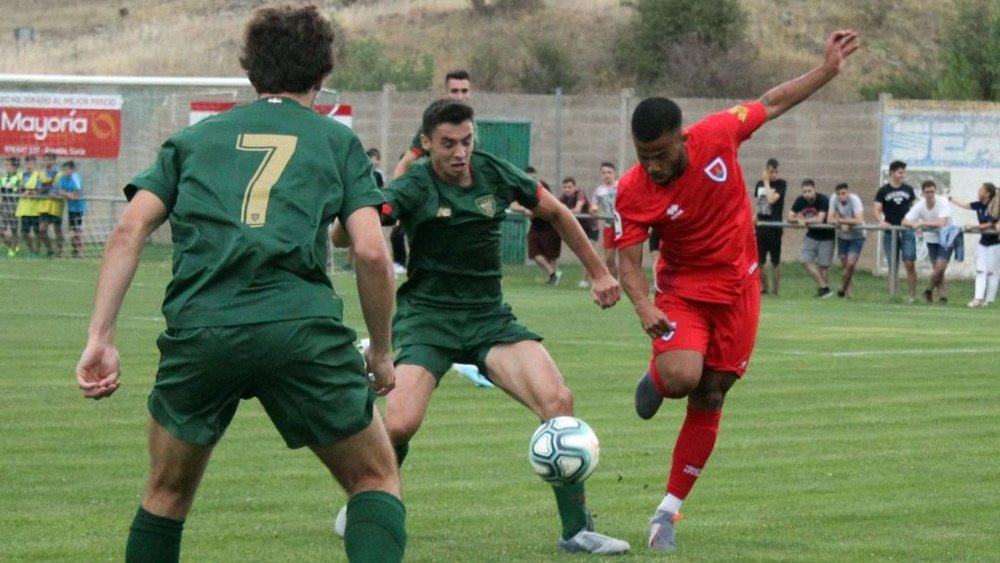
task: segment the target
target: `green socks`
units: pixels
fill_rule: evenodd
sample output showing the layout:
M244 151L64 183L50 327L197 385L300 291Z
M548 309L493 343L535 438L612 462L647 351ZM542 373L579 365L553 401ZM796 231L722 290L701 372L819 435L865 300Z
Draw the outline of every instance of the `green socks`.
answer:
M407 538L404 526L405 509L401 501L391 494L381 491L366 491L353 495L348 503L347 520L344 538L348 559L353 563L388 563L402 561Z
M581 482L573 485L553 486L559 513L563 528L563 539L569 539L582 529L588 527L589 515L586 506L584 486Z
M179 521L155 515L148 512L140 506L130 527L130 532L126 548L126 563L175 563L179 561L180 545L184 521Z

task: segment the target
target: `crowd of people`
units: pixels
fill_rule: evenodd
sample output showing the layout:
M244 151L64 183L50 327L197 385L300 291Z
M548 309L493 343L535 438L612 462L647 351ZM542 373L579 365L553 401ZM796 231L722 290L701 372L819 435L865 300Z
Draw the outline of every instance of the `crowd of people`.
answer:
M787 191L787 182L778 177L778 160L771 158L767 163L761 178L756 184L753 195L756 205L758 257L763 293L778 295L781 278L781 243L784 227L807 228L798 258L817 286L816 298L826 298L835 295L828 282L835 249L842 267L841 283L835 293L840 298L853 296L855 269L865 244L865 228L881 231L882 250L892 272L897 271L900 264L905 268L910 303L916 302L918 281L915 266L918 240L925 244L932 270L922 296L927 303L948 301L948 289L945 273L952 258L964 258L963 232L982 232L976 252L975 293L968 307L982 307L995 303L1000 269L997 222L1000 217L1000 199L994 184L985 181L980 187L975 201L968 202L938 193L939 187L933 180L922 181L919 200L915 189L906 182L906 163L896 160L889 165L889 181L878 189L873 202L875 224L866 224L864 201L845 183L838 183L830 196L820 193L812 179L803 179L800 184L801 194L795 198L786 215L782 217ZM977 217L975 223L962 226L954 224L952 205L975 211ZM764 271L770 258L770 273Z
M69 230L72 257L80 259L83 255L82 227L87 204L83 196L82 182L74 161L68 160L59 165L55 153L48 152L42 155L40 166L35 156L29 155L23 158L9 157L3 159L3 171L0 175L0 233L6 246L7 256L11 258L19 256L59 258L63 257L65 238L63 227L64 220Z

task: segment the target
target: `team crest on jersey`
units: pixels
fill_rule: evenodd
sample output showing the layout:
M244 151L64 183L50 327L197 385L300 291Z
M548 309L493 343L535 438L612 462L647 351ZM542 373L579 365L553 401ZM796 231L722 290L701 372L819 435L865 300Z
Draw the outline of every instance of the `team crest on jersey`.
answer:
M745 122L749 112L749 109L744 105L740 104L733 107L728 110L728 112L734 114L740 122Z
M726 181L728 177L728 171L726 165L721 157L717 157L708 164L705 168L704 171L708 177L717 182L721 183Z
M475 204L482 213L487 216L493 216L496 211L496 201L493 195L486 195L476 199Z
M452 216L452 209L449 207L440 207L437 211L436 217L448 218Z
M666 211L666 215L672 220L677 220L682 214L683 216L684 211L679 205L675 204L671 204Z

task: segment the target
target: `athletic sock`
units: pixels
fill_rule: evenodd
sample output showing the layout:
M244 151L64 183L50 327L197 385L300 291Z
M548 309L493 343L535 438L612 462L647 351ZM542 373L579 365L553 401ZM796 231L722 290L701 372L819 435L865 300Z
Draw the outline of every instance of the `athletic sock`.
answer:
M407 539L405 528L405 508L400 499L384 491L364 491L351 497L347 506L347 521L344 538L346 554L352 563L388 563L402 561Z
M393 446L396 455L397 461L397 466L401 467L408 453L409 449L409 443L407 442L402 444Z
M667 512L676 515L680 513L680 509L683 501L679 498L672 494L666 494L657 508L656 512Z
M689 405L686 417L679 433L673 453L672 465L667 485L666 492L682 500L689 494L712 452L716 441L722 411L708 411L700 410Z
M553 486L559 513L563 529L562 536L564 540L571 538L577 533L588 526L589 515L586 506L584 483L569 485Z
M126 548L126 563L175 563L179 561L180 547L184 521L179 521L155 515L147 511L140 506L130 527L130 532Z

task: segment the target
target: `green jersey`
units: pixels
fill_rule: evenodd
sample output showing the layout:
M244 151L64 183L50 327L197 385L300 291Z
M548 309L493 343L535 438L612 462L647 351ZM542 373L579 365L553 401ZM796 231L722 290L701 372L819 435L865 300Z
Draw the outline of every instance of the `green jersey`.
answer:
M238 107L182 130L164 142L153 166L132 179L124 191L130 199L138 189L148 190L162 200L168 210L173 242L173 278L167 288L162 310L169 328L241 325L313 317L342 318L343 306L326 273L328 228L335 216L343 221L358 208L381 205L385 200L375 184L371 165L357 136L348 128L290 99L271 97Z
M400 220L410 242L410 257L408 263L408 280L398 291L398 301L438 308L474 308L502 303L501 282L500 225L512 200L532 209L539 204L538 183L509 163L484 153L473 152L471 159L473 185L466 187L449 184L435 177L429 160L416 161L403 176L393 181L385 191L391 218Z

